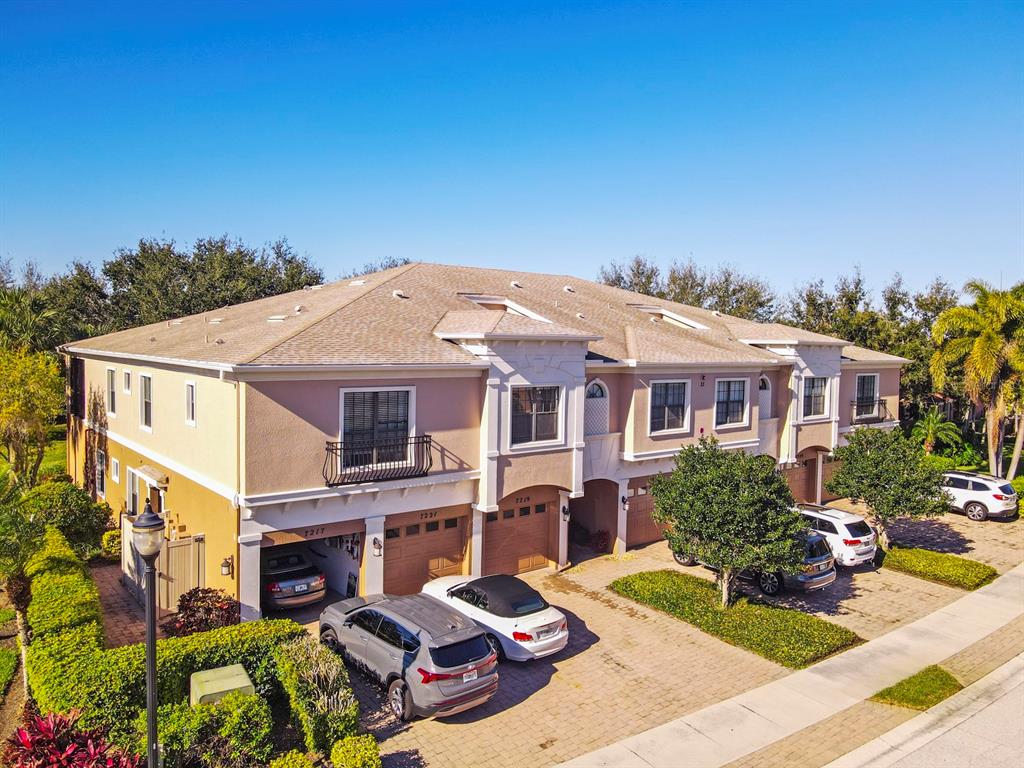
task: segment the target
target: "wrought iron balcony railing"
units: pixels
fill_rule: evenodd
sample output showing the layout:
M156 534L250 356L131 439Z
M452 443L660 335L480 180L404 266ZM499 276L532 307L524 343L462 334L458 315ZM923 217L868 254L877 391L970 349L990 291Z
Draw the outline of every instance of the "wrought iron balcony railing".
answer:
M330 487L368 482L425 476L432 466L431 446L431 435L419 435L413 437L356 442L326 442L323 475L326 485Z
M874 423L891 420L892 416L887 406L885 399L857 399L851 401L852 417L851 422L861 424Z

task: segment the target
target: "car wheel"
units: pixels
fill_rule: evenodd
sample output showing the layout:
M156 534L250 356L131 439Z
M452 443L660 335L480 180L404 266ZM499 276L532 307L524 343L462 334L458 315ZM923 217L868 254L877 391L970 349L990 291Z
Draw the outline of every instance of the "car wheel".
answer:
M676 563L681 566L688 567L696 565L697 561L693 556L680 552L673 552L673 556Z
M506 661L506 656L500 641L494 634L487 634L486 639L491 649L496 655L499 662Z
M340 655L344 653L344 647L337 637L336 632L332 629L326 629L321 632L321 643L333 652Z
M971 502L965 506L965 513L968 518L973 521L983 521L987 519L987 509L983 504L976 502Z
M768 572L759 574L758 579L758 584L762 593L769 596L774 596L780 594L783 588L783 583L781 575L777 572Z
M407 686L404 681L397 679L391 682L387 693L388 707L392 714L400 721L407 722L413 718L412 700Z

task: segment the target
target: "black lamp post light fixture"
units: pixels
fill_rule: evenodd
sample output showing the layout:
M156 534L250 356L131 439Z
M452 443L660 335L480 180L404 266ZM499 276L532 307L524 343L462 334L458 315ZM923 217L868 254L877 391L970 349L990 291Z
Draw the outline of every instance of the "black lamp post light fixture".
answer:
M165 521L153 511L150 501L147 500L142 514L134 521L132 529L132 539L134 548L143 559L145 566L146 669L147 745L147 764L152 767L159 766L159 747L157 739L157 688L156 665L156 575L155 562L163 546L165 526Z

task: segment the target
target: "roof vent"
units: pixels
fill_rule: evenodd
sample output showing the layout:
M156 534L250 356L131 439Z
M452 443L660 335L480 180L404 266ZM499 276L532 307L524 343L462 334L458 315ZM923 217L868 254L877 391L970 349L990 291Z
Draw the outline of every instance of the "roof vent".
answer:
M211 324L219 324L222 322L223 318L219 317L212 317L214 318L209 318L208 317L207 322Z
M150 342L156 342L156 340L157 340L155 336L148 337Z
M223 338L219 337L215 339L215 343L219 345L223 344L225 343Z
M713 315L717 317L721 317L722 315L722 313L721 312L717 310L713 310L712 313Z
M404 291L397 289L392 292L393 297L401 299L408 299L409 297Z
M514 288L521 288L523 287L521 283L518 281L514 280L510 282L510 286Z
M279 323L284 321L286 316L284 315L270 315L267 320L269 322Z
M365 285L367 281L362 279L357 279L359 280L354 280L350 281L349 286L360 286Z
M576 317L580 319L585 319L585 315L581 313L576 313Z
M564 291L568 293L576 293L575 288L569 285L565 285L563 288Z
M304 305L299 304L301 305L296 305L294 308L294 313L299 314L305 310L305 309Z
M310 287L311 290L316 291L320 290L324 287L323 286L318 284L319 285L314 285Z

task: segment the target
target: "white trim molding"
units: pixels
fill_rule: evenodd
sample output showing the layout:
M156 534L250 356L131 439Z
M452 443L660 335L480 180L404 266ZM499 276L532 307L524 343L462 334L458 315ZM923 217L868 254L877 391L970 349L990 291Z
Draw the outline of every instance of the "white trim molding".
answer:
M714 432L726 431L734 429L740 429L750 427L751 381L751 377L716 377L713 381L715 391L714 404L714 411L712 415L712 423ZM744 402L743 419L739 422L728 422L721 424L717 424L718 406L718 386L719 382L737 382L735 381L744 382Z
M647 426L647 436L652 437L685 434L689 433L691 428L692 394L692 378L677 378L675 379L649 379L646 383L648 391ZM657 384L684 384L684 407L683 426L678 428L665 429L654 431L651 426L652 411L654 406L653 399L653 387Z

